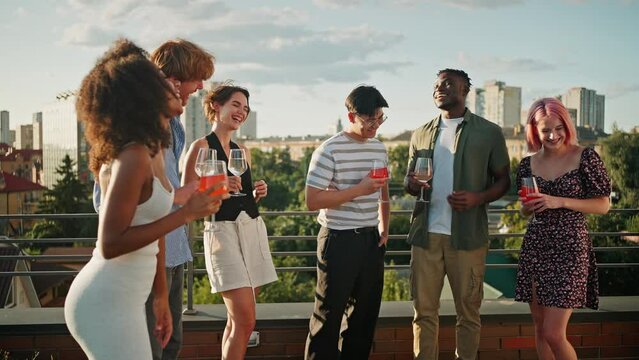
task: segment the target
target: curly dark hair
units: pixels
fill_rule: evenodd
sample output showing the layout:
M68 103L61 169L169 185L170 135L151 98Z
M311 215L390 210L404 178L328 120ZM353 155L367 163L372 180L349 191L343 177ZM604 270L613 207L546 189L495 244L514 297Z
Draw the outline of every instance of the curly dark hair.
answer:
M214 102L223 105L231 98L234 93L240 92L246 96L248 106L249 102L249 97L250 95L248 90L242 87L233 85L232 81L227 81L219 85L207 94L202 101L205 115L210 123L214 123L216 111L213 106ZM249 114L250 112L250 104L249 106Z
M132 142L146 145L154 156L163 147L170 145L170 131L161 122L161 116L169 116L168 95L172 90L157 67L147 57L148 53L127 39L120 39L98 60L95 66L83 80L77 97L76 106L77 115L85 128L85 136L91 148L89 166L92 172L97 176L101 165L114 160L125 145Z

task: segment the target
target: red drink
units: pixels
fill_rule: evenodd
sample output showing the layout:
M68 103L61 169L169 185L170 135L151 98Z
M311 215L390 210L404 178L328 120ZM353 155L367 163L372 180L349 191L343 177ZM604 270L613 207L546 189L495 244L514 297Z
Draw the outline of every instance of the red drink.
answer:
M199 191L203 192L212 186L226 180L226 174L219 174L215 175L204 176L200 177ZM219 195L223 194L228 191L225 185L209 194L211 196Z
M370 175L371 178L380 179L384 179L389 177L387 166L382 168L373 168Z
M526 199L522 202L526 202L534 199L535 197L529 195L537 192L534 188L523 186L522 186L520 190L521 192L521 197L525 198Z

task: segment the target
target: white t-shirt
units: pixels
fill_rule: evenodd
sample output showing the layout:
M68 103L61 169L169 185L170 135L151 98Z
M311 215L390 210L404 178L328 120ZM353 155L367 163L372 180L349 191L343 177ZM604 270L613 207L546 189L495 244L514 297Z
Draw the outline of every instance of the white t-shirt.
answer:
M464 118L446 119L442 117L440 123L440 128L438 137L434 148L432 189L429 207L429 232L451 235L452 209L447 199L453 190L454 147L456 130L458 126Z

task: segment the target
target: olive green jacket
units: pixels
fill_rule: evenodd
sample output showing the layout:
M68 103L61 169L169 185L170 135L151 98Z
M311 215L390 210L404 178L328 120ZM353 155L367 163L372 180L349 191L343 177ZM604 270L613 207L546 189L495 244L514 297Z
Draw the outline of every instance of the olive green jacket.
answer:
M497 125L479 116L472 114L467 108L463 120L456 130L454 150L453 181L453 188L456 192L462 190L476 192L486 191L494 182L493 174L509 165L509 159L504 137L501 128ZM451 244L454 248L464 250L471 250L487 245L488 238L487 203L464 211L452 211L451 238ZM432 158L439 130L440 116L438 116L414 131L410 143L408 169L413 170L416 157L428 157ZM428 248L428 207L422 202L417 202L411 217L411 225L407 241L412 245L418 246ZM429 200L432 189L424 193ZM434 189L438 184L432 183Z

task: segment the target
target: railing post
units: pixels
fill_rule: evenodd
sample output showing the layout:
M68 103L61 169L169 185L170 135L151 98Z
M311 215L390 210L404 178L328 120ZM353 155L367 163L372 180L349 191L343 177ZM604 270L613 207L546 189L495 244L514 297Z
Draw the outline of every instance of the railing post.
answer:
M187 264L187 273L186 271L187 279L187 307L183 311L183 315L193 315L197 314L197 310L193 309L193 294L194 272L194 268L193 261L189 261ZM193 255L194 253L193 248L194 228L196 227L191 225L193 224L188 224L187 227L188 241L190 250Z

